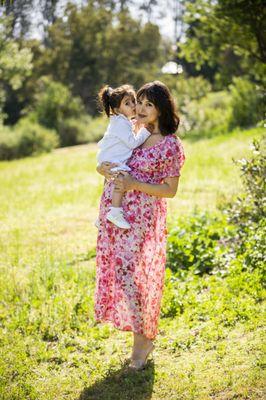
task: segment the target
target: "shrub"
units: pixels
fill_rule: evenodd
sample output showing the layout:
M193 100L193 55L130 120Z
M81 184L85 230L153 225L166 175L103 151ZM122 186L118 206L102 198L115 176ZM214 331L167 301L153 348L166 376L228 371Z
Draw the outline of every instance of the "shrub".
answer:
M168 236L167 251L167 261L166 266L176 273L180 276L184 275L182 271L191 270L196 274L202 275L205 273L210 273L215 269L223 268L224 264L223 257L227 244L225 238L233 234L233 228L227 225L225 217L212 216L207 212L198 213L194 212L188 219L179 220L178 225L171 229Z
M0 160L9 160L38 154L51 151L54 148L58 146L59 142L55 131L49 130L37 124L26 119L22 119L12 130L7 127L0 127Z
M9 160L20 157L19 156L18 152L19 144L19 136L18 132L14 132L6 126L0 126L0 160Z
M100 116L101 117L94 118L90 120L87 130L88 135L87 138L88 142L96 142L100 140L103 136L109 122L107 118Z
M36 97L35 111L38 123L50 129L55 129L60 135L60 126L62 131L63 130L62 126L73 126L73 119L79 120L81 116L85 113L84 105L79 97L74 97L68 87L59 82L53 82L50 78L45 76L40 79L39 84L40 87ZM72 142L68 144L76 144L76 138L74 137ZM73 137L74 129L72 129L72 133L69 138ZM67 122L66 120L71 120Z
M253 126L257 123L263 119L263 93L260 87L246 79L242 77L233 77L233 83L229 87L231 95L231 114L229 122L229 126L230 130L236 127L248 127Z
M266 136L263 136L261 140L254 139L252 144L253 152L253 157L249 160L244 158L240 160L234 160L234 164L241 164L242 178L244 188L244 192L236 197L238 198L220 207L227 218L228 223L236 225L237 231L234 240L234 245L236 250L236 254L243 257L243 262L246 267L259 268L266 264L265 254L266 244L266 194L266 187L265 183L266 169L266 155L265 148Z
M58 122L58 132L61 146L68 146L86 143L87 141L87 136L88 124L90 120L90 117L84 117L79 119L71 118L66 119Z
M78 144L97 142L102 138L105 130L107 126L108 122L107 118L100 117L94 118L90 117L86 115L82 115L79 120L73 118L62 121L59 125L59 130L60 142L62 146L66 146Z
M221 91L219 92L212 92L203 97L199 100L194 100L188 103L184 111L183 119L184 119L183 125L188 133L190 137L204 136L209 137L224 133L228 130L229 121L231 113L230 102L230 94L226 91Z

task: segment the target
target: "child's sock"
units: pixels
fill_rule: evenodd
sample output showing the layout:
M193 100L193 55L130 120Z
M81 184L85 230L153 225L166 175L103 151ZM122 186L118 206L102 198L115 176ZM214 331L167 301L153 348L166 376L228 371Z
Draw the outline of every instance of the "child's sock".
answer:
M111 210L112 214L116 214L120 213L123 209L122 207L116 207L110 206L110 212Z

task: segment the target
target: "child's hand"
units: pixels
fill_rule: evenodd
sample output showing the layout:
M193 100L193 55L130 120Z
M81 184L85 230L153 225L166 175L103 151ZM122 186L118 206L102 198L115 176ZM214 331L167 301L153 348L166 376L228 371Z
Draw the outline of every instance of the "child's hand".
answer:
M145 126L138 120L135 120L133 124L135 134L136 133L141 129L141 127Z
M153 133L154 129L155 128L153 124L149 123L150 124L146 124L145 127L150 133Z

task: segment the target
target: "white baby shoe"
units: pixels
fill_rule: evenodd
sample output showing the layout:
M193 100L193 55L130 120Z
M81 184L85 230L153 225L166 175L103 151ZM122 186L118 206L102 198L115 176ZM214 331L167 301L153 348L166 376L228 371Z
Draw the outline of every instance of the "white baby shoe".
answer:
M109 211L106 216L107 220L111 221L113 223L117 226L124 229L129 229L131 226L125 219L123 215L123 209L119 207L116 208L112 207Z
M99 223L99 219L98 217L94 224L99 230L100 224Z

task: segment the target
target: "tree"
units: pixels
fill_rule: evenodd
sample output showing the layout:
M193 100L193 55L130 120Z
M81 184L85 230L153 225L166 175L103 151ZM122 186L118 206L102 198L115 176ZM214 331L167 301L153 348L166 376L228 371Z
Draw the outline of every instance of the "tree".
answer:
M87 112L95 114L97 110L96 98L97 92L103 84L108 83L114 86L129 82L137 86L143 83L148 76L153 77L153 71L157 70L157 64L160 58L160 53L159 49L161 37L157 26L150 24L142 25L131 17L128 11L116 14L110 9L103 7L97 7L91 2L79 10L76 6L69 4L66 10L66 16L64 20L59 18L53 25L49 27L46 43L47 47L35 62L39 75L50 75L55 81L59 81L71 88L73 94L82 98L86 108Z
M139 8L144 11L147 15L147 19L149 23L151 21L151 17L155 7L156 6L158 5L158 1L156 0L144 0L146 1L142 1L142 3Z
M211 67L218 65L223 85L230 83L233 75L237 74L248 74L252 80L262 83L264 70L263 63L265 60L265 38L263 35L263 28L265 25L265 10L262 0L219 0L215 1L209 0L196 0L193 2L187 2L184 18L188 26L186 33L186 42L181 45L181 49L180 56L185 57L189 61L195 63L199 70L205 63ZM231 75L226 66L225 58L226 54L232 58L238 66L233 70Z
M10 31L11 36L14 37L27 38L31 34L31 30L34 24L36 17L37 13L41 13L41 16L39 24L45 26L55 22L56 18L56 8L58 3L60 3L60 0L39 0L36 4L36 0L7 0L2 3L2 11L5 15L10 17L12 22L11 24L12 28Z
M31 73L33 65L32 62L32 54L30 49L24 48L20 49L18 44L14 39L10 38L10 33L12 26L10 19L2 18L0 20L0 24L4 29L0 30L0 123L6 118L5 105L11 92L15 92L20 89L26 79Z

